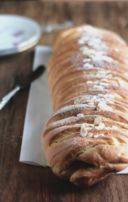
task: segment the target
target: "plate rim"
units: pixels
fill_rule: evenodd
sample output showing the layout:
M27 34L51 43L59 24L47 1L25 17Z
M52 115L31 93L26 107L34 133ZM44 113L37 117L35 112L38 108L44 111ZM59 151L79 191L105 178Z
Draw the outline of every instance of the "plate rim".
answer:
M6 18L10 17L16 19L14 18L18 18L22 20L23 20L27 21L26 20L32 24L35 29L35 31L36 35L33 36L29 39L23 42L16 47L15 48L11 48L7 49L8 48L2 49L0 51L0 56L3 56L10 55L22 52L27 50L35 46L38 42L41 36L41 28L39 24L39 23L32 19L25 16L18 15L6 14L0 14L0 18L3 18L1 17L5 18L8 17Z

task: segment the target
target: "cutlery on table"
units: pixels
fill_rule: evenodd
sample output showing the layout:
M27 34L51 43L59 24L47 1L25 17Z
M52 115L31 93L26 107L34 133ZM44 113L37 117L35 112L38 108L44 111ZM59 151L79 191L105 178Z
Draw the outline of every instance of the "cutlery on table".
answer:
M43 74L46 68L44 67L46 66L41 65L37 67L33 72L26 76L22 78L23 77L16 77L16 84L14 88L10 91L3 97L0 100L0 110L2 110L7 104L11 99L13 97L21 90L22 90L28 87L30 83L31 83L38 78Z

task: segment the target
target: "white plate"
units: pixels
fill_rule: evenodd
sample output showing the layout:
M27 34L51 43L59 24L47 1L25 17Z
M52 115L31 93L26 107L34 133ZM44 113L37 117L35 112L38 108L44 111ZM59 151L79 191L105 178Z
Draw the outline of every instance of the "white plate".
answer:
M39 25L34 21L25 17L18 16L14 15L0 15L0 56L9 55L9 54L13 54L24 51L36 45L41 35L41 30Z

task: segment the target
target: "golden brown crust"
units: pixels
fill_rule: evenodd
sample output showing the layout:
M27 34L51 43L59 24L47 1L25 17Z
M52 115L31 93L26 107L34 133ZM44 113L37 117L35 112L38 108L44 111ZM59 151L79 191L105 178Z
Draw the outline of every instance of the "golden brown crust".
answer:
M67 179L75 185L86 186L90 186L96 183L113 173L120 171L128 166L128 136L127 132L128 128L128 60L128 49L126 44L119 36L112 32L85 25L87 26L83 26L71 28L62 32L56 37L53 54L49 63L48 74L49 84L52 92L53 108L54 112L47 122L43 135L43 139L46 157L49 164L55 174L60 177Z

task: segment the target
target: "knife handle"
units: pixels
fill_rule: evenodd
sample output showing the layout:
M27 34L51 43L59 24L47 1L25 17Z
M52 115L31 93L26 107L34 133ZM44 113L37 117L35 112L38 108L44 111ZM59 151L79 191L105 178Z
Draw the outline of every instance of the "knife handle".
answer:
M4 107L16 93L20 90L20 86L17 86L13 89L2 98L0 102L0 109L1 111Z

